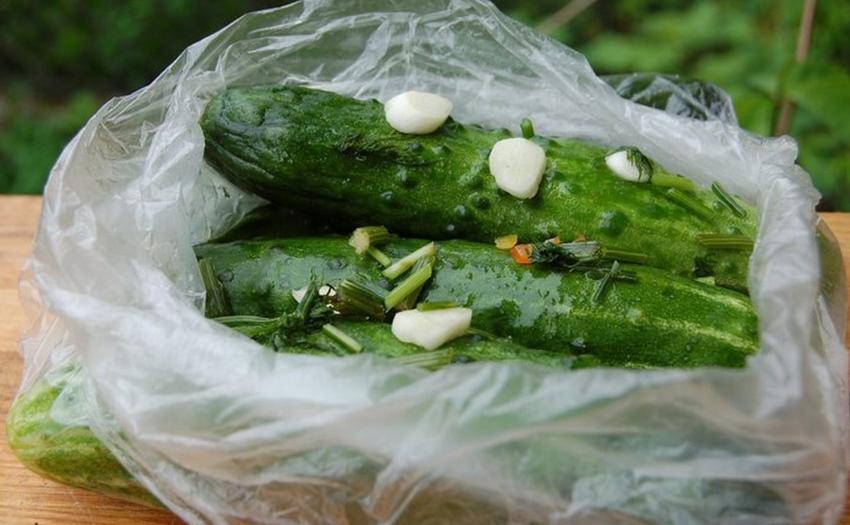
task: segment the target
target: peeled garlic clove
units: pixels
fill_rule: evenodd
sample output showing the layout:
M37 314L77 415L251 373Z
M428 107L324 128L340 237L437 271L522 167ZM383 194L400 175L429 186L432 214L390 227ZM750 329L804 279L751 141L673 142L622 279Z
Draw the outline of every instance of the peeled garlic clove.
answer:
M489 156L489 167L498 187L510 194L521 199L526 199L534 197L538 190L546 164L546 158L544 150L537 144L525 138L510 138L501 140L494 145Z
M643 155L636 150L630 154L631 149L621 149L611 153L605 157L605 162L608 168L616 175L622 179L632 182L649 182L651 175L651 169L643 168L635 161L639 161L644 160L636 155Z
M408 310L397 313L393 319L392 332L396 338L403 342L411 343L429 350L434 350L447 342L464 335L471 325L472 309L456 307L430 311Z
M385 117L390 126L402 133L413 134L427 134L436 131L447 119L453 108L452 102L442 96L430 93L415 91L408 91L395 96L385 103Z

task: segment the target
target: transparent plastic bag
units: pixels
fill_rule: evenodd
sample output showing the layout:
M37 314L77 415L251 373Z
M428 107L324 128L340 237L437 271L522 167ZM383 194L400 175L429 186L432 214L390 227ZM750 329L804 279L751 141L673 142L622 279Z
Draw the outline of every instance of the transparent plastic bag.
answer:
M764 139L721 120L692 120L626 101L595 75L581 55L509 19L484 0L354 1L309 1L246 16L189 48L148 87L104 105L60 156L47 185L41 223L20 291L34 322L21 344L27 367L19 398L74 379L74 389L61 388L48 416L59 425L86 425L154 497L191 523L781 523L836 522L843 502L848 445L847 359L843 345L845 311L840 262L830 259L830 287L822 287L814 206L818 196L806 174L794 164L796 145L790 138ZM760 230L749 273L751 296L760 315L761 350L743 370L706 369L637 371L598 369L564 372L520 364L468 364L430 373L365 356L330 358L276 354L203 317L204 291L191 246L225 230L261 201L230 185L203 163L203 137L197 121L208 99L227 86L273 83L301 84L381 101L406 88L439 91L455 100L455 119L502 127L530 116L541 134L581 137L609 145L634 145L666 167L706 185L715 180L758 206Z

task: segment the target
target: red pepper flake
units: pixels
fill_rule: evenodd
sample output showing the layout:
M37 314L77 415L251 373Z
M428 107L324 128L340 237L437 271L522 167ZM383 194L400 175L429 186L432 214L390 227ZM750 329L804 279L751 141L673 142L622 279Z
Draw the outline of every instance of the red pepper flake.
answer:
M530 244L516 244L511 250L511 255L514 260L519 264L528 265L532 263L530 258L533 251L533 246Z

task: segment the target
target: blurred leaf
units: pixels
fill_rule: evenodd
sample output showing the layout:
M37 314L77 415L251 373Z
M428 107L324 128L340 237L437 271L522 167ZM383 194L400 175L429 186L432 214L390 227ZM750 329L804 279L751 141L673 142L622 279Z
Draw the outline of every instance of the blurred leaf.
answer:
M850 142L850 75L846 71L833 66L824 66L816 64L808 64L795 67L789 76L785 87L785 91L790 100L806 110L830 127L835 134L845 140Z

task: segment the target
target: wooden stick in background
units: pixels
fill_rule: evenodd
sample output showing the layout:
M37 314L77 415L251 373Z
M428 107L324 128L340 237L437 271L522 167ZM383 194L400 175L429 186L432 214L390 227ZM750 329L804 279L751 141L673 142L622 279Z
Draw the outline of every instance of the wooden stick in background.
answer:
M811 43L815 11L817 0L806 0L803 9L798 36L795 58L795 62L799 64L803 63L807 57L810 49ZM782 96L780 114L774 130L774 135L778 136L786 134L789 132L795 109L794 103L790 101L787 96Z

